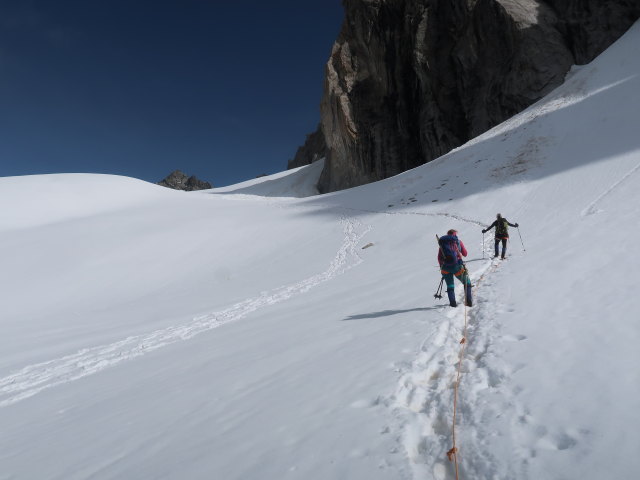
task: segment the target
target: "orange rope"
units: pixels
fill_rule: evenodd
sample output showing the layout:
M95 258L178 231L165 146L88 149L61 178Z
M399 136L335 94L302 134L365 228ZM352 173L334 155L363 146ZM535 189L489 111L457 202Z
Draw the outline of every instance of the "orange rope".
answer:
M460 382L462 361L463 359L466 346L467 326L467 315L466 298L465 301L465 319L463 339L459 342L462 345L459 356L456 380L454 387L454 402L453 409L452 432L452 437L453 447L446 453L450 461L453 459L455 466L455 476L456 480L459 480L458 455L458 450L456 442L456 431L457 407L457 401Z
M449 461L453 461L455 466L455 479L459 480L458 456L458 450L456 442L456 431L457 407L457 401L461 375L461 368L467 343L467 331L468 323L467 314L466 289L467 287L465 283L465 291L464 302L465 306L464 315L464 322L463 337L460 341L461 349L459 355L459 360L457 368L457 374L454 386L453 421L452 419L452 440L453 446L446 454ZM493 272L498 266L494 265L480 277L476 283L476 285L480 284L484 279L486 275ZM467 274L470 279L468 271Z
M456 480L459 480L458 455L458 450L456 442L456 431L457 405L458 392L460 383L461 371L462 362L467 343L466 339L468 322L467 317L467 288L472 288L465 283L464 296L464 302L465 306L464 313L464 324L463 337L460 341L461 347L458 364L456 380L454 386L454 400L453 409L452 432L452 440L453 446L447 453L448 460L454 462L455 468L455 476ZM467 278L469 275L467 271Z

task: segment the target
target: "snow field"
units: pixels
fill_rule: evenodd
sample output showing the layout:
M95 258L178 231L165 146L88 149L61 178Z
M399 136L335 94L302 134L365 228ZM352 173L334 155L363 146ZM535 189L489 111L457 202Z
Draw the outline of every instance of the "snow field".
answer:
M140 356L177 341L187 340L198 334L240 319L266 305L270 305L284 301L295 295L303 293L316 286L331 279L358 264L360 260L357 254L356 245L365 233L357 233L358 223L345 217L341 222L344 226L345 240L327 270L295 284L278 288L234 305L228 309L194 318L192 322L186 325L169 327L146 335L132 336L112 344L84 349L72 355L25 367L18 372L0 379L0 408L34 395L45 389L69 382L95 373L124 361Z

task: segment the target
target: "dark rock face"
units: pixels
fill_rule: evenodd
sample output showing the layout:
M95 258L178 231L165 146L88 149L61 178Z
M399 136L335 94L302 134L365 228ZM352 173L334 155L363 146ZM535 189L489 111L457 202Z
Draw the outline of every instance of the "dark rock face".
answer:
M325 138L320 124L314 133L308 134L304 145L298 148L294 158L288 162L288 169L291 169L307 165L326 157L327 150Z
M561 21L559 28L570 46L577 64L584 64L589 62L602 52L630 28L633 23L640 17L640 0L609 0L605 1L593 0L547 0L546 3L550 5L556 12Z
M193 176L189 177L178 169L156 184L166 187L178 190L191 191L209 189L213 186L208 182L200 180Z
M334 191L386 178L434 159L521 111L561 84L571 65L588 63L627 30L640 15L640 0L344 0L345 20L326 67L325 89L321 107L321 128L326 140L327 158L319 186L321 192Z

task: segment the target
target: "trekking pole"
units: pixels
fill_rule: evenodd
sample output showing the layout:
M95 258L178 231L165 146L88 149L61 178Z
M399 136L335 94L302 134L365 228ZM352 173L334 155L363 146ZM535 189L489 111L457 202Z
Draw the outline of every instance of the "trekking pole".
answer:
M517 230L519 234L520 239L522 244L523 250L524 251L526 252L526 248L525 248L523 243L521 234L520 233L519 227L517 227Z
M443 286L444 278L441 278L440 283L436 292L434 295L434 298L439 299L443 298L442 297L442 290Z
M444 277L441 277L440 283L435 295L434 294L434 298L439 299L443 298L442 297L442 290L444 279ZM443 259L444 257L444 253L441 246L440 245L439 240L440 240L438 235L436 233L436 237L438 244L440 253L442 256Z

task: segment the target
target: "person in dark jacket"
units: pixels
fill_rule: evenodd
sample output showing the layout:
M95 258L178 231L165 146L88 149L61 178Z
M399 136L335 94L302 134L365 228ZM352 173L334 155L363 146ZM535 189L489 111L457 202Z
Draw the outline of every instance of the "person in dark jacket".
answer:
M440 266L442 276L447 286L447 292L451 307L457 307L454 288L454 277L458 279L465 287L465 305L472 306L472 287L468 272L463 262L462 257L467 257L467 251L463 243L458 239L456 230L452 229L448 231L446 236L440 237L439 242L438 262Z
M498 213L494 222L487 228L482 230L483 234L495 227L495 253L494 258L499 256L499 245L502 241L502 251L501 258L504 259L506 254L507 245L507 241L509 237L508 226L517 228L519 226L518 223L513 224L509 222L506 218L502 217L500 213Z

